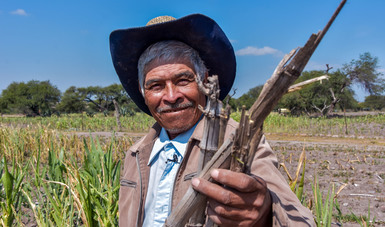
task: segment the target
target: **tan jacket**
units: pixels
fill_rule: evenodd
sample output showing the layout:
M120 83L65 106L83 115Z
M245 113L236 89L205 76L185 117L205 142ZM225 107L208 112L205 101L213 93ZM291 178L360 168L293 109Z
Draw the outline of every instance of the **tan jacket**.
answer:
M150 168L147 164L154 143L160 133L161 127L156 123L150 130L148 134L130 148L126 155L121 176L121 185L119 197L119 226L126 227L142 226L143 222L144 204L147 193ZM257 151L252 167L252 173L264 179L266 182L272 198L272 202L273 226L315 226L313 217L311 213L307 208L303 207L277 168L277 160L271 148L263 137ZM190 181L196 174L196 169L200 152L199 145L203 131L204 121L202 120L198 124L188 143L184 157L179 170L176 176L172 200L172 210L184 195L191 183ZM226 132L225 138L229 138L230 134L234 131L237 126L236 122L230 119Z

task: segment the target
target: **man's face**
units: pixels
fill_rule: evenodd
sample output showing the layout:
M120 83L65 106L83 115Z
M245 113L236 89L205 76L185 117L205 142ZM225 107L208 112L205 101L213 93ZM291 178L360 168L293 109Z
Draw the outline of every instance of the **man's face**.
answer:
M199 91L198 86L195 80L196 75L191 64L187 61L176 61L176 63L164 63L162 64L157 61L150 63L147 68L147 72L144 83L144 95L145 101L152 115L159 124L166 129L171 140L181 133L186 131L192 127L199 119L202 113L198 108L198 105L205 106L205 96Z

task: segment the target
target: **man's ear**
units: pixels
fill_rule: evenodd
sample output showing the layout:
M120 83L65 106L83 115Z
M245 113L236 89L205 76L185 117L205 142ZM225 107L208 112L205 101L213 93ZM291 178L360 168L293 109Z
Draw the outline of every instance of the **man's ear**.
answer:
M138 82L138 87L140 94L142 94L143 97L146 105L147 105L147 100L146 102L144 87L142 88L140 85L139 79L137 82ZM142 90L143 88L143 92Z
M209 77L208 71L206 71L203 81L203 83L207 83L208 75Z

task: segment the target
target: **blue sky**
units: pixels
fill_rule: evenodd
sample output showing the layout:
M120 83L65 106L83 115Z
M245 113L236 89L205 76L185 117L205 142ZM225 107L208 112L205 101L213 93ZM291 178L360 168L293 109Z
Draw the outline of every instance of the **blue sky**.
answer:
M303 46L311 33L315 33L323 28L339 4L339 0L310 1L306 0L293 0L257 1L253 0L225 1L214 0L176 1L154 1L144 0L138 1L120 0L102 1L78 0L57 1L27 0L0 0L0 90L5 89L10 83L33 80L49 80L63 92L69 87L104 86L119 82L110 58L108 38L111 31L123 28L143 26L152 18L162 15L169 15L177 18L194 13L202 13L214 19L223 29L233 44L237 59L237 76L233 88L237 88L237 98L251 88L265 83L284 54L297 47ZM337 69L366 51L379 58L379 71L385 73L385 46L384 42L385 32L385 0L349 0L304 70L326 70L325 63ZM358 88L356 99L363 101L367 94Z

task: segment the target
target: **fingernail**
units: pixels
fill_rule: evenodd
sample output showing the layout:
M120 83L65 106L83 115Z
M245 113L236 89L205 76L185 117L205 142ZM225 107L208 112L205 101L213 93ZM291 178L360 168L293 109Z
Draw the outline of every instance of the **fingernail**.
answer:
M193 178L192 180L192 184L194 187L198 187L200 183L200 180L196 178Z
M211 171L211 176L214 178L218 178L219 172L217 169L215 169Z

